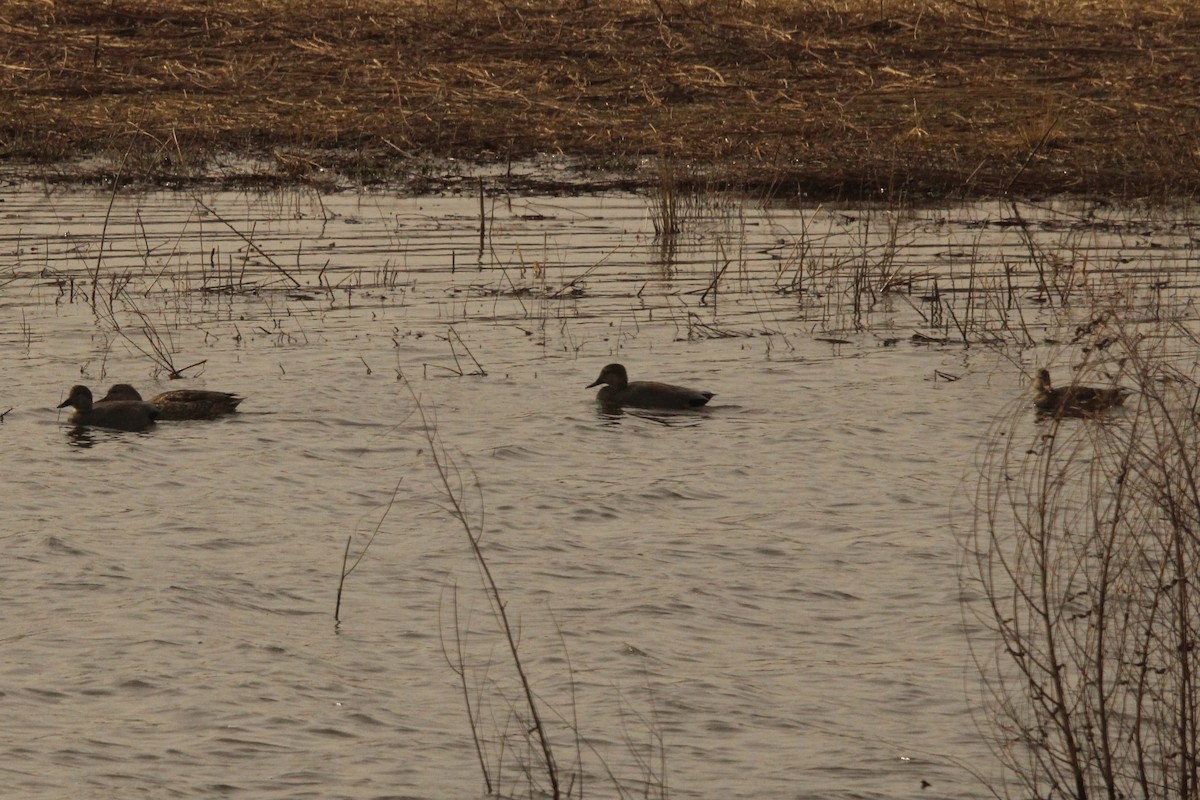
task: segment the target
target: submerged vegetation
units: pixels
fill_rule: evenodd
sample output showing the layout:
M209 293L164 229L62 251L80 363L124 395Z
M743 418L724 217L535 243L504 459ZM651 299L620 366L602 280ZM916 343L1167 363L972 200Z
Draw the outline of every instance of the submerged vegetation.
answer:
M1032 193L1101 193L1111 197L1191 195L1200 184L1200 107L1195 103L1200 11L1186 0L976 0L811 0L593 0L270 1L69 3L15 0L0 15L4 68L0 73L0 161L23 175L181 185L216 179L260 184L393 182L416 191L445 187L447 176L483 162L506 186L663 185L668 195L695 185L816 198L882 199ZM531 176L513 163L545 156L565 157L589 170L590 179L553 170Z
M205 358L172 321L213 307L223 313L201 324L207 336L270 341L277 346L310 342L310 325L368 303L381 320L394 318L390 337L398 353L405 338L427 336L445 343L438 359L420 365L428 377L485 376L491 371L463 324L485 320L510 322L544 351L578 351L590 337L633 339L643 326L667 324L677 340L766 337L769 358L788 358L799 335L817 335L829 342L1011 350L1019 362L1029 353L1106 346L1089 338L1098 325L1128 316L1172 322L1188 314L1197 270L1191 242L1198 226L1189 207L1119 207L1096 201L1041 204L1000 201L948 210L824 206L756 209L727 195L668 195L626 200L595 217L556 202L491 200L477 218L447 200L460 226L485 232L463 236L423 208L399 209L392 201L305 191L246 195L241 213L193 193L165 203L159 198L121 197L91 233L77 227L63 235L13 231L9 282L55 304L87 304L108 341L142 353L159 376L180 377L204 366ZM1034 370L1024 363L1014 386L1027 386ZM380 365L359 355L368 373ZM573 244L581 233L589 238L586 249ZM15 212L22 199L14 195L6 208Z

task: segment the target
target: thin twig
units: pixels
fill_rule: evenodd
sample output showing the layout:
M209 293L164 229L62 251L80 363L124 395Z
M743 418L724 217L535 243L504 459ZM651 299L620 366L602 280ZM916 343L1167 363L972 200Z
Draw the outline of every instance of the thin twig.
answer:
M480 546L481 531L474 531L456 492L449 482L451 465L446 459L444 449L426 416L422 403L410 385L406 384L415 404L416 411L420 415L426 440L430 449L430 457L449 505L448 510L460 524L470 545L473 556L484 580L484 586L505 639L513 666L521 685L526 707L532 721L530 732L536 736L546 774L551 786L551 796L556 800L561 798L560 778L552 746L540 712L539 705L519 652L517 635L510 620L498 585Z
M344 584L347 573L346 566L348 554L353 537L348 535L344 552L341 572L336 596L335 611L335 622L340 623L340 608Z
M197 196L193 196L193 200L217 220L234 233L263 258L297 287L301 286L300 282L255 243L233 225L206 204Z

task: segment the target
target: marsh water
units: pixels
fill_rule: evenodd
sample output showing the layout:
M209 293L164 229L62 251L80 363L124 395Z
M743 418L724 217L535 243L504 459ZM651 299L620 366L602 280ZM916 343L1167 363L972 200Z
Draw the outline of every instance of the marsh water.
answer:
M962 611L959 529L970 517L973 459L995 418L1027 407L1029 373L1045 363L1068 375L1101 294L1119 292L1139 315L1187 305L1197 278L1188 215L1078 203L874 209L629 196L485 197L473 194L412 198L360 193L111 193L7 185L0 204L0 402L4 507L0 569L0 775L11 797L466 798L486 791L463 699L471 697L491 779L500 793L529 795L523 768L538 769L519 689L454 502L462 508L519 635L519 650L565 774L583 760L583 795L645 794L691 798L954 798L990 796L983 781L1000 781L974 698L980 684L965 641L979 625ZM122 381L148 394L183 386L245 394L241 413L220 421L163 423L145 434L73 429L56 406L75 382L99 392ZM671 414L599 410L587 385L613 360L637 379L660 379L717 393L704 412ZM335 606L346 541L354 567Z

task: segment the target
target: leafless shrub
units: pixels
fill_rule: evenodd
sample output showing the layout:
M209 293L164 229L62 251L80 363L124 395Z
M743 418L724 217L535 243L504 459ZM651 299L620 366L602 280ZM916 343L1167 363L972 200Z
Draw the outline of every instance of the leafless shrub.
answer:
M1200 798L1200 686L1200 592L1192 590L1200 558L1200 430L1195 415L1200 386L1196 376L1173 365L1169 351L1130 331L1121 331L1107 353L1109 364L1123 364L1122 383L1135 389L1124 413L1090 418L1034 420L1026 404L992 428L981 457L973 523L965 539L963 575L967 608L982 627L972 634L973 653L983 681L980 721L1013 784L992 788L998 796L1053 798ZM1099 371L1094 361L1084 373Z

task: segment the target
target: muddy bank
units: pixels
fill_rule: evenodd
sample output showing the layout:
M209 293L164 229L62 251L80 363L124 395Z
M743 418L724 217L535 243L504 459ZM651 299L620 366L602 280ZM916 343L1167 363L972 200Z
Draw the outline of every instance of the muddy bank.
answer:
M203 4L133 0L108 3L7 3L0 25L6 46L0 78L0 166L26 176L155 184L238 183L394 184L413 192L445 189L480 170L523 188L726 188L816 198L931 198L1001 194L1094 193L1119 198L1191 195L1200 183L1200 48L1200 15L1189 3L1109 0L1087 4L1031 2L698 2L433 2L228 0ZM554 168L513 171L508 165L533 159Z

